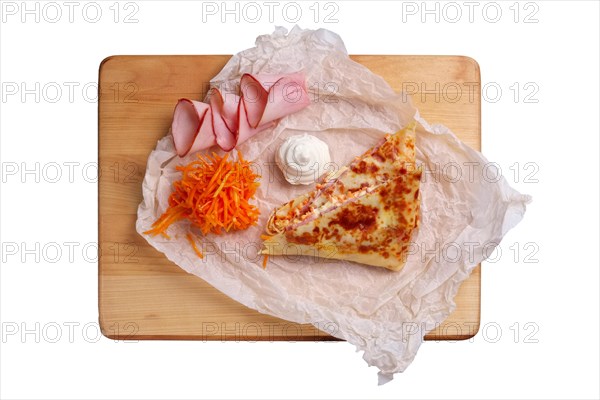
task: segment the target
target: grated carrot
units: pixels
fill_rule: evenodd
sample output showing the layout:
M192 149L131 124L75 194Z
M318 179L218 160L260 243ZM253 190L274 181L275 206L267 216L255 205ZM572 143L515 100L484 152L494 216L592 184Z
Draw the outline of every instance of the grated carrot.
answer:
M199 258L203 258L203 255L200 250L199 250L191 233L187 233L187 235L186 236L192 247L194 251Z
M257 207L248 203L254 196L259 185L258 176L252 170L249 162L243 159L242 154L238 152L239 161L228 161L229 153L222 157L214 153L207 155L198 154L198 159L184 166L177 166L176 169L182 172L182 179L173 183L173 190L168 201L169 206L165 213L154 222L151 229L143 233L151 235L156 235L160 234L168 238L166 231L171 224L178 221L187 219L205 235L209 233L220 234L234 230L243 230L257 223L259 212ZM195 252L202 258L201 252L196 247L192 236L188 233L187 237Z

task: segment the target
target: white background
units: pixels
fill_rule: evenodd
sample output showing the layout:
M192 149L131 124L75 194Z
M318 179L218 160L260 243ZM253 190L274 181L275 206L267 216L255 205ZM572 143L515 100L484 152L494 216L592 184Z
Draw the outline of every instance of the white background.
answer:
M255 36L271 32L276 24L291 28L294 8L282 15L283 1L276 8L271 22L266 4L257 2L263 14L258 22L243 21L256 15L249 8L236 24L234 15L203 15L202 3L141 1L128 5L99 2L102 14L96 24L94 9L78 3L69 22L69 7L60 1L50 8L38 3L38 16L23 14L22 2L2 2L1 51L1 158L2 162L1 237L3 248L1 274L1 398L105 398L282 397L411 398L599 398L598 266L599 6L597 2L499 2L483 11L486 2L477 3L470 18L466 3L438 4L439 14L423 14L423 8L435 9L435 2L338 2L331 6L320 5L316 24L313 2L299 3L302 13L299 23L303 28L325 27L340 34L351 54L442 54L471 56L480 63L482 83L496 82L503 89L501 99L482 102L483 153L498 163L513 186L534 198L522 223L506 236L500 261L483 265L481 331L471 342L425 342L412 365L388 384L378 388L375 368L370 368L348 343L115 342L103 337L97 340L97 263L81 248L97 240L97 188L93 169L83 176L83 165L97 161L97 109L94 84L101 59L114 54L231 54L253 46ZM62 166L62 179L52 184L56 170L22 176L22 166L33 168L38 161L41 168L54 162ZM40 82L39 102L32 93L21 98L21 82L34 91L36 82ZM49 243L59 243L64 253L57 262L50 262L55 256ZM35 248L36 241L40 245L39 262L22 247ZM64 162L75 162L72 184ZM338 22L324 23L325 16L334 10ZM76 242L72 260L64 242ZM124 23L125 16L133 12L137 23ZM517 178L510 168L518 161L521 174ZM535 167L534 183L524 179ZM23 329L38 331L39 339L33 332L22 336ZM503 13L494 24L496 7ZM68 86L74 84L73 98L69 98ZM458 8L463 16L452 24ZM57 98L56 85L63 87L61 96ZM526 99L533 86L540 90Z

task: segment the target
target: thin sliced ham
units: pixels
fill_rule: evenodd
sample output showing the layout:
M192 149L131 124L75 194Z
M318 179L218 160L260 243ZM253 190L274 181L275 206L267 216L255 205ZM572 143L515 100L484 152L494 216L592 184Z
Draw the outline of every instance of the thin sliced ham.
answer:
M261 125L257 127L253 127L249 122L246 107L244 102L240 101L238 108L239 122L238 136L237 137L238 143L242 143L258 133L275 125L275 121L266 122Z
M240 101L240 97L233 93L228 93L222 94L218 89L211 89L209 99L210 109L212 113L212 126L216 143L225 151L230 151L235 147L237 142L236 138L239 124L238 119L238 105Z
M182 157L188 154L211 147L216 144L225 151L229 151L258 133L275 125L278 119L301 110L310 104L303 73L299 72L294 74L284 75L262 74L255 75L243 74L240 83L240 96L230 92L222 92L215 88L211 89L207 103L186 99L180 99L175 108L171 129L177 154Z
M182 157L187 154L195 152L212 146L216 143L215 136L212 132L212 116L209 105L202 102L186 99L180 99L175 108L172 125L172 129L175 147L178 155Z
M310 101L306 92L303 74L299 73L288 75L278 75L264 74L255 76L248 74L243 75L240 82L240 90L242 94L242 99L246 109L250 126L255 128L261 125L298 111L309 105Z

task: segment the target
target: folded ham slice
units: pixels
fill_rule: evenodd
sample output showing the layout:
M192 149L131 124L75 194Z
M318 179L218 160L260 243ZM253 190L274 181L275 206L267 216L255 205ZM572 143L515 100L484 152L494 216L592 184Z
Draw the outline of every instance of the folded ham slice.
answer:
M176 150L178 155L180 156L213 146L216 142L211 128L212 122L212 115L209 107L206 103L185 99L180 99L175 108L172 126L173 137Z
M287 75L261 74L256 75L244 74L240 81L240 96L230 92L222 92L214 87L209 93L208 103L185 99L180 99L175 108L171 130L177 154L182 157L188 154L211 147L216 144L225 151L229 151L258 133L275 125L278 119L301 110L310 104L303 73L299 72Z
M250 126L254 128L292 113L299 111L309 105L310 101L306 93L303 74L299 73L288 75L278 75L264 74L253 76L249 74L244 74L241 79L240 84L240 90L242 94L242 100L245 106Z

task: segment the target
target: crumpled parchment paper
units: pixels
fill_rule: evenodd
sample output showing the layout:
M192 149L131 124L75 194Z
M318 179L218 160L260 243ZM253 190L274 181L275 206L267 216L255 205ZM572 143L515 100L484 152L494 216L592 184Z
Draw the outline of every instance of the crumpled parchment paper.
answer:
M322 327L324 322L336 324L334 335L351 343L364 352L363 359L379 369L379 383L386 383L395 373L404 371L414 358L426 333L444 320L455 308L454 298L460 285L480 262L490 255L507 231L521 220L530 198L512 189L502 177L498 177L482 154L468 147L444 126L427 124L402 94L395 93L383 79L349 58L341 37L327 30L305 30L295 27L289 33L283 28L257 38L255 47L236 54L210 83L216 86L234 88L243 73L287 73L303 70L313 103L306 109L282 119L274 128L259 134L238 148L262 176L256 202L261 213L258 225L244 231L205 237L201 248L206 257L200 261L184 238L190 224L182 222L172 225L168 231L173 240L143 235L149 243L186 271L200 277L233 299L260 312L298 323L311 323ZM415 115L420 124L417 129L417 162L432 173L425 173L421 186L422 202L420 227L413 236L411 250L404 269L398 272L341 261L295 256L270 258L266 269L262 269L261 238L268 216L275 207L315 187L288 185L274 162L274 153L287 136L307 132L328 143L334 165L343 166L378 142L384 134L394 132L407 124ZM149 156L143 187L143 202L139 205L136 229L141 235L166 209L173 182L181 177L174 166L190 162L195 157L176 158L171 135L162 138ZM440 169L448 165L461 167L461 179L456 172L439 174Z

